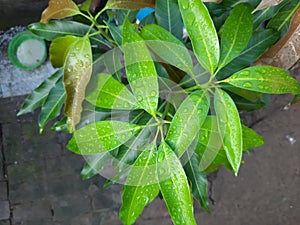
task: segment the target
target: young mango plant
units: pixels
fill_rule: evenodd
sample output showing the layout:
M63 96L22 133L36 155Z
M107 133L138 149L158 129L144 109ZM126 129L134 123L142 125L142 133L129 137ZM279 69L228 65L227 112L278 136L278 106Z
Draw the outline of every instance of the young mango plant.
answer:
M198 201L205 210L209 212L207 188L207 174L217 170L222 164L237 176L242 160L242 152L264 144L263 138L254 131L241 123L238 110L252 111L264 106L267 94L300 93L299 83L285 70L267 65L249 66L281 37L288 28L289 21L300 6L298 0L288 0L272 7L254 9L261 1L233 1L225 0L221 3L204 3L194 0L160 0L154 1L108 0L103 9L97 13L91 12L94 1L88 0L78 6L71 0L51 0L42 15L41 22L30 24L29 30L51 42L49 52L51 64L58 70L36 89L25 101L18 115L30 112L41 106L39 125L42 132L48 122L57 117L61 119L52 126L57 131L65 131L74 134L66 148L77 154L84 155L86 162L82 171L83 178L87 179L99 173L108 179L106 186L117 182L124 184L120 217L124 225L133 224L146 206L157 197L163 198L174 225L196 224L193 213L193 198ZM136 16L138 9L152 7L153 11L137 23ZM61 115L61 107L65 109ZM65 20L66 16L73 19Z

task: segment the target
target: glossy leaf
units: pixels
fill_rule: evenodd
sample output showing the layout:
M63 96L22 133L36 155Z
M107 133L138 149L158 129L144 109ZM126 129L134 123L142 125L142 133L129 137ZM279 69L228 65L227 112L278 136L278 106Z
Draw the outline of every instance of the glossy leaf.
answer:
M122 29L118 26L115 25L111 23L106 23L107 27L108 25L109 31L114 40L117 44L119 46L123 45L122 44Z
M42 105L49 94L50 90L54 87L57 81L63 76L63 72L62 70L58 70L44 81L44 82L33 91L32 94L27 97L24 102L20 110L17 115L19 116L27 113L32 112L37 108Z
M289 0L287 4L281 8L279 12L268 22L267 27L278 31L282 31L286 32L288 30L290 22L296 12L300 7L300 2L297 0Z
M90 28L90 26L77 22L73 21L57 20L53 21L50 21L50 22L46 24L42 23L33 23L28 26L28 29L35 34L49 41L51 41L58 37L69 35L72 36L77 36L81 37L86 35ZM90 36L90 40L92 44L99 45L105 45L111 48L111 44L106 41L100 34Z
M128 141L141 127L134 124L130 124L125 122L115 121L102 121L89 124L82 128L74 132L74 134L72 138L69 142L67 146L68 149L77 154L81 154L86 155L95 154L103 152L110 151L118 147L122 144Z
M144 27L141 32L141 36L146 40L147 40L146 44L165 62L174 66L188 73L192 74L194 73L193 68L193 64L190 52L184 45L184 44L175 37L170 33L161 27L155 24L151 24Z
M279 94L287 93L298 94L300 93L300 86L297 80L291 77L288 72L279 68L268 66L253 66L255 67L250 67L236 73L231 76L224 81L234 86L245 89L260 92L262 93Z
M255 32L252 36L248 44L248 45L242 53L235 59L228 64L228 65L221 69L217 76L218 79L223 79L244 68L250 65L254 62L271 46L277 41L279 37L278 33L270 29L265 29L267 30L259 31Z
M71 0L50 0L48 4L49 4L47 8L43 11L41 17L41 21L42 23L46 23L51 19L61 19L67 17L68 17L79 14L81 12L80 11L76 4Z
M84 2L78 5L78 6L81 11L90 12L90 8L91 6L92 0L85 0Z
M156 148L152 148L154 149L144 150L134 163L129 173L123 190L122 201L122 206L120 210L120 216L121 220L125 225L129 225L133 224L142 212L145 206L146 206L155 199L159 192L159 186L156 180L155 174L156 168L156 157L155 153ZM154 147L150 145L149 147Z
M180 0L178 1L184 24L190 37L195 54L200 64L212 74L215 70L218 64L219 60L219 45L218 36L214 27L213 22L206 7L201 1L191 0Z
M59 37L53 40L51 43L49 50L49 54L51 63L53 67L58 68L63 67L66 57L71 46L74 42L78 40L78 38L73 36L68 36L70 35L67 36Z
M57 132L64 132L69 133L69 130L67 126L67 117L64 116L61 120L56 121L51 128L53 130Z
M48 95L47 98L42 106L41 111L39 115L39 122L40 132L42 132L46 124L51 120L55 118L60 115L61 109L65 101L66 95L62 81L62 79L61 78L51 90Z
M80 122L80 117L82 110L82 103L84 99L85 95L85 90L90 78L92 71L92 55L90 43L87 37L82 38L78 38L78 40L72 44L66 58L64 68L64 84L66 91L66 101L65 106L64 113L68 118L67 124L68 124L70 132L74 132L76 124Z
M244 2L249 4L253 6L254 7L255 7L262 1L260 0L223 0L221 4L228 7L234 7L236 5Z
M183 23L181 18L181 14L179 9L178 2L175 0L156 0L155 10L155 14L156 20L158 25L168 31L180 40L182 39L183 35Z
M106 3L106 8L113 9L128 9L132 10L136 9L147 8L145 7L154 8L155 6L155 0L137 0L139 1L133 0L108 0L107 5Z
M197 90L188 96L182 103L175 114L168 131L166 138L166 140L171 147L172 147L179 158L180 158L198 134L200 128L204 121L208 113L210 105L209 98L206 93L201 90Z
M243 151L250 150L250 149L264 145L265 143L264 139L252 129L242 124L242 128L243 142Z
M247 112L251 112L260 109L265 106L266 106L266 104L263 100L259 99L255 101L250 101L238 95L232 93L228 93L234 101L238 110L246 111Z
M223 146L226 153L228 159L236 175L240 166L242 157L242 132L240 119L239 114L234 102L229 95L225 92L219 89L217 89L214 96L214 105L218 123L219 132L223 141Z
M105 153L94 154L96 155L91 155L87 156L86 161L83 168L81 172L82 179L85 180L90 178L98 174L105 164L111 157L111 154L108 152L103 152Z
M165 142L161 142L157 154L157 174L159 181L159 187L167 208L173 221L174 225L180 225L185 224L192 225L196 225L193 213L193 204L189 186L188 181L186 175L178 158L174 152L169 145Z
M208 184L206 174L202 171L200 169L200 165L199 167L200 161L200 160L198 156L199 155L193 154L187 162L184 167L184 168L189 179L191 183L192 191L194 198L198 200L203 208L208 212L210 212L208 204L208 194L207 189Z
M92 81L93 86L92 90L87 90L86 100L92 104L99 107L113 109L124 109L129 110L138 108L139 104L136 99L128 89L125 85L114 79L111 75L102 73L93 78Z
M223 67L235 58L239 56L242 51L247 45L250 39L252 32L253 15L251 13L253 8L250 5L241 3L235 6L232 10L229 16L225 22L220 32L221 44L221 50L219 68Z
M275 6L281 3L284 0L262 0L260 4L255 8L254 12L270 7Z
M135 31L131 24L126 20L123 27L123 43L124 57L126 69L126 74L130 85L133 92L143 109L144 109L150 114L154 116L156 113L158 102L158 86L157 75L153 61L144 41Z
M255 92L240 88L236 87L226 83L227 84L221 84L221 87L228 91L229 91L246 99L252 102L254 102L258 100L262 95L263 94L259 92Z

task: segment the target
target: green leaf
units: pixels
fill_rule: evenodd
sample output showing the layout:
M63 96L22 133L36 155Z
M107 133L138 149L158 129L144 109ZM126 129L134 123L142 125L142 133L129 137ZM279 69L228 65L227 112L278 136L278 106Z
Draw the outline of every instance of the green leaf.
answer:
M253 9L250 5L241 3L235 6L232 10L229 16L225 22L220 32L221 44L221 52L220 57L219 68L222 68L239 55L242 51L247 45L250 39L252 32L253 15L251 13Z
M275 6L269 7L259 11L255 12L254 17L253 26L253 30L255 30L259 28L263 23L264 22L274 17L278 12L287 2L288 1L281 1L283 2Z
M204 4L200 1L192 0L178 0L179 5L183 20L185 26L190 37L195 54L200 64L212 74L213 74L218 65L219 59L219 45L218 36L216 31L212 20L207 9Z
M90 155L85 158L86 162L81 172L82 179L85 180L86 180L98 174L105 164L111 157L111 156L110 152L105 152L103 153L96 154L94 155Z
M78 38L73 36L68 36L70 35L67 36L59 37L53 40L51 43L49 50L49 54L51 63L54 68L58 68L63 67L66 57L71 46L74 42L78 40Z
M73 16L81 13L80 12L80 11L76 4L71 0L63 0L65 1L57 0L50 0L48 4L49 4L47 8L43 11L41 17L41 21L42 23L46 23L51 19L61 19L67 17Z
M168 31L180 40L182 40L183 34L183 24L180 11L179 9L178 2L175 0L156 0L155 11L155 15L157 22L158 25Z
M255 101L250 101L240 96L229 92L228 94L229 94L234 101L238 110L242 110L247 112L251 112L259 109L267 105L266 104L266 103L260 99Z
M242 124L242 128L243 142L243 151L250 150L250 149L264 145L265 143L264 139L252 129Z
M200 165L199 167L200 161L198 155L194 154L193 154L187 162L184 167L184 168L189 179L191 183L192 189L192 191L194 198L198 200L203 208L208 212L210 212L208 204L208 199L207 184L208 186L207 180L206 173L200 170Z
M42 105L49 94L50 90L54 87L57 81L61 78L63 74L63 70L58 70L53 74L49 77L40 85L32 92L32 94L27 97L24 102L20 110L17 115L19 116L27 113L32 112L37 108Z
M258 100L262 95L263 94L259 92L255 92L240 88L236 87L226 83L227 84L221 84L221 87L230 92L240 96L252 102L254 102Z
M235 59L228 64L228 65L221 69L217 76L218 79L223 79L244 68L250 65L254 62L271 46L277 41L279 36L278 33L270 29L254 32L248 44L248 45L242 53Z
M102 73L103 74L99 74L92 79L91 83L94 87L87 90L86 99L88 101L92 104L99 107L113 109L122 109L129 110L138 108L139 104L136 99L127 88L125 85L114 79L111 75Z
M191 56L188 50L181 41L180 41L170 33L161 27L155 24L151 24L144 27L141 32L141 36L146 40L146 44L153 50L155 54L165 62L174 66L188 73L192 74L194 73L193 68L193 64Z
M112 37L119 47L120 46L122 45L122 28L121 30L120 26L117 26L111 23L106 22L107 27L108 25L109 31Z
M73 21L57 20L50 22L46 24L42 23L33 23L28 26L28 29L35 34L49 41L51 41L58 37L69 35L72 36L77 36L82 37L86 35L90 28L90 26L77 22ZM97 35L92 35L90 38L91 43L94 45L105 45L111 48L111 44L106 41L100 34ZM95 32L95 29L91 31Z
M47 97L47 98L42 106L41 111L39 115L39 122L40 132L42 132L47 123L51 120L60 115L61 109L64 102L66 98L66 95L62 81L62 79L61 79L57 81L56 85L52 88Z
M139 1L133 0L108 0L107 5L106 3L106 8L111 9L129 9L131 10L144 8L148 7L150 8L154 8L155 4L155 1L153 0L137 0Z
M64 116L61 120L55 122L51 128L53 130L57 132L64 132L69 133L69 130L67 126L67 117Z
M281 8L279 12L271 19L267 25L267 28L270 28L279 31L283 31L281 30L287 31L290 25L290 22L296 12L300 7L300 2L297 0L289 0L287 4Z
M155 24L156 22L156 20L154 12L151 12L151 13L146 16L146 17L141 20L143 21L140 21L139 26L143 27L149 24Z
M174 152L169 145L165 142L161 142L157 154L157 174L159 181L159 187L167 208L173 221L174 225L196 225L193 213L193 204L190 189L186 175L178 158Z
M121 220L125 225L129 225L133 224L142 212L145 206L146 206L155 199L159 192L159 186L155 176L156 172L156 157L155 153L156 149L152 145L148 146L153 148L150 150L145 149L137 159L133 165L129 173L123 190L122 201L122 206L120 210L120 216Z
M249 4L253 6L254 7L255 7L262 1L260 0L223 0L221 4L228 7L234 7L236 5L244 2Z
M68 149L77 154L81 154L85 155L96 154L101 152L110 151L118 147L122 144L128 141L141 127L134 124L130 124L125 122L115 121L102 121L89 124L82 128L74 132L74 134L72 138L69 142L67 146Z
M85 0L84 2L78 5L78 6L81 11L90 12L90 8L92 0Z
M124 57L126 69L126 74L130 85L133 92L143 109L153 116L155 116L157 108L159 92L158 91L158 83L156 70L150 54L143 39L137 34L132 26L126 19L123 28L123 43Z
M66 58L64 66L64 84L66 91L66 101L65 106L64 113L68 118L67 124L68 124L70 132L74 132L76 124L80 122L80 116L82 111L82 107L81 105L84 99L85 95L85 90L88 83L90 79L92 71L92 57L91 46L88 38L84 37L85 38L78 38L78 40L72 44Z
M288 72L282 69L270 66L253 66L255 67L250 67L236 73L231 76L224 81L234 86L245 89L253 91L262 92L260 93L281 94L285 93L300 94L300 87L298 81L291 77Z
M168 131L166 138L166 140L171 147L172 147L179 158L180 158L198 134L199 130L205 119L208 113L210 105L209 96L208 98L207 93L201 90L195 91L186 98L180 106L175 114Z
M226 153L228 159L236 175L240 166L242 157L242 131L240 119L239 114L234 102L229 95L225 92L219 89L216 89L214 97L214 105L218 123L219 132L223 141L223 146Z

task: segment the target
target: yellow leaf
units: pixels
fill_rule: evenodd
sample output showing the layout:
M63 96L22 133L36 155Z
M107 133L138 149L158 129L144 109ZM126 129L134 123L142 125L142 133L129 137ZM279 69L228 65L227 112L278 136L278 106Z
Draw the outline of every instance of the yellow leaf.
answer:
M40 22L45 23L46 23L51 19L59 19L75 15L80 13L79 9L75 3L71 0L50 0L48 6L42 13L41 19Z

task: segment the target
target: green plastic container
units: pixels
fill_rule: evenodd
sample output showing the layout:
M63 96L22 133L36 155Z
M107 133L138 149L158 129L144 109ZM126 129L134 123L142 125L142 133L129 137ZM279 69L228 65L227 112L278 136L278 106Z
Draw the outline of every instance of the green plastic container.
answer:
M45 60L47 56L47 50L45 41L36 35L28 31L24 31L15 35L10 42L8 48L8 55L9 59L13 65L21 69L26 70L31 70L36 68L42 64Z

